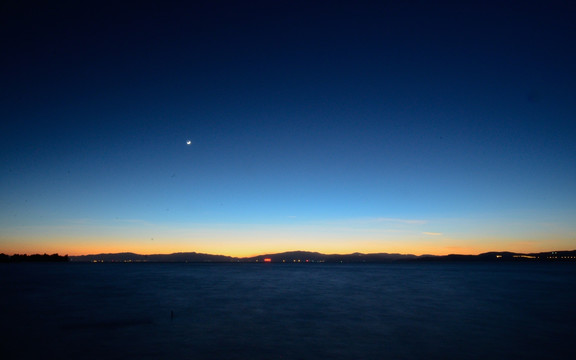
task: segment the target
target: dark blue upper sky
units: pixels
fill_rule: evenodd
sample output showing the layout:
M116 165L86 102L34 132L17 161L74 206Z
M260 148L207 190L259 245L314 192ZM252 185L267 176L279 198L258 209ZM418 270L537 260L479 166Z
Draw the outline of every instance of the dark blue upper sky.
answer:
M249 251L301 248L335 250L429 252L446 253L453 249L472 252L482 249L543 249L576 246L576 47L576 6L569 1L515 2L347 1L321 2L278 1L108 2L94 1L53 3L9 1L1 5L1 132L0 225L6 230L0 241L0 251L22 251L36 247L70 252L106 248L108 238L113 248L149 250L198 250L239 254L244 244ZM149 247L138 242L155 236L159 240Z

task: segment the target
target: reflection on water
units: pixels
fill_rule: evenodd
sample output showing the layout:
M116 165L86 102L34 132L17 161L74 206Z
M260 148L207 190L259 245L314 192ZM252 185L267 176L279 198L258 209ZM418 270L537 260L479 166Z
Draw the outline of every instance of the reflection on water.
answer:
M572 345L576 340L576 265L569 264L280 264L3 264L0 268L2 353L13 359L39 359L58 356L70 358L227 359L311 359L315 358L350 359L535 359L576 355Z

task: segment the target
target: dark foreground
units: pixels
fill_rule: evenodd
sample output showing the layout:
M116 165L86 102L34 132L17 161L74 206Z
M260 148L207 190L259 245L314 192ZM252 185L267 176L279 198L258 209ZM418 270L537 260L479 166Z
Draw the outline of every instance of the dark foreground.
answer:
M92 359L452 359L537 359L576 356L576 305L576 266L570 263L438 264L434 263L361 265L343 264L82 264L75 263L44 264L0 264L1 353L3 359L81 358Z

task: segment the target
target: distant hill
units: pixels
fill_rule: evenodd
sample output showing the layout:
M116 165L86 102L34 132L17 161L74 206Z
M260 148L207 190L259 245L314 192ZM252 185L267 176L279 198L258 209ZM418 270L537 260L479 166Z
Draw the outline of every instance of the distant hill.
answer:
M296 251L261 255L243 258L190 252L184 252L169 254L142 255L133 253L123 253L70 256L70 261L77 262L188 262L203 263L207 262L222 263L240 262L251 263L259 262L284 263L386 263L402 261L431 262L453 262L457 261L476 262L532 261L576 261L576 250L571 251L557 251L537 253L489 252L477 255L466 255L452 254L443 256L425 255L419 256L408 254L373 253L369 254L358 253L348 254L324 254L316 252Z
M243 261L254 262L265 262L269 260L271 262L319 262L338 263L342 262L351 263L360 263L367 262L371 263L378 262L389 262L403 260L416 259L418 256L407 254L409 255L381 253L373 253L369 254L357 253L341 255L342 254L329 254L329 255L316 252L297 251L272 254L260 255L253 257L240 259Z
M237 258L221 255L215 255L192 252L186 252L167 254L142 255L128 252L124 253L115 253L75 256L70 256L70 261L81 262L236 262Z

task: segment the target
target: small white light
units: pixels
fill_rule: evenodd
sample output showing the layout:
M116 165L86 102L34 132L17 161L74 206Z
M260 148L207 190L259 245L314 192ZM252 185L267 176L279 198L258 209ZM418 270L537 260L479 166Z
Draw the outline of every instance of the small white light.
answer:
M191 145L192 141L191 140L187 140L186 143L187 145Z

